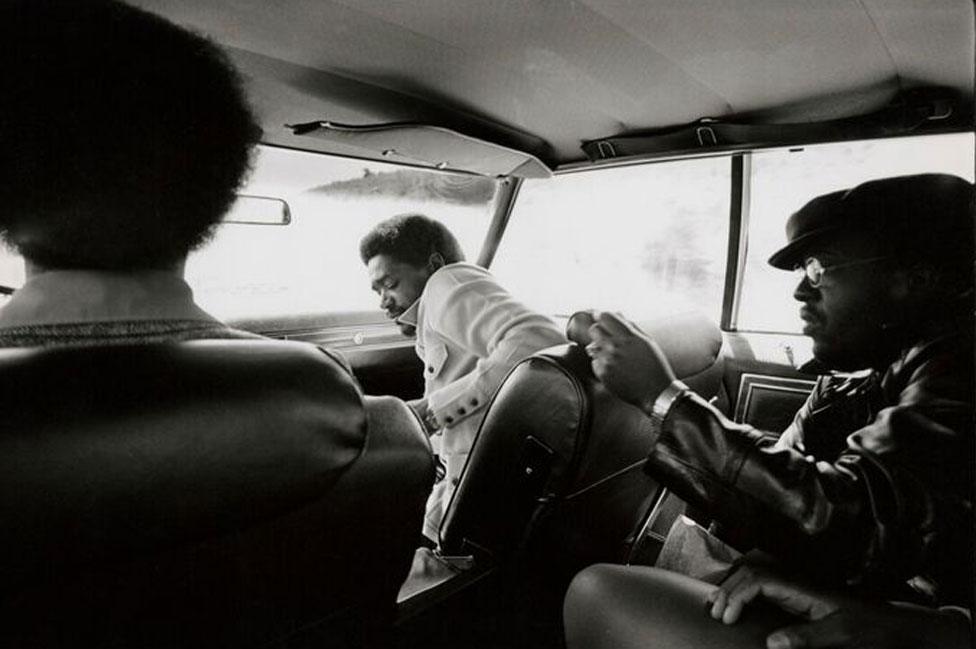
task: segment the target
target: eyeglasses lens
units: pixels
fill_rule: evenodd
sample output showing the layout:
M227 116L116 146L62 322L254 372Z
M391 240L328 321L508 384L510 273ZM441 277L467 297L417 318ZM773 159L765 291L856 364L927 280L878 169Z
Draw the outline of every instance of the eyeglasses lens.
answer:
M802 266L798 266L796 270L805 276L810 286L815 288L820 285L824 271L824 267L818 259L812 257L805 260Z

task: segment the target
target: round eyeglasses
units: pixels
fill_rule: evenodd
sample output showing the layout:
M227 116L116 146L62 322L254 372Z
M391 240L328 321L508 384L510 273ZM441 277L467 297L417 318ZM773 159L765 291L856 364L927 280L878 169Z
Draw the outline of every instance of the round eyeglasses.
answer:
M795 269L798 274L803 274L811 287L816 288L822 284L824 274L829 271L877 262L887 259L888 257L882 256L831 265L825 267L817 257L809 257L801 264L797 265Z

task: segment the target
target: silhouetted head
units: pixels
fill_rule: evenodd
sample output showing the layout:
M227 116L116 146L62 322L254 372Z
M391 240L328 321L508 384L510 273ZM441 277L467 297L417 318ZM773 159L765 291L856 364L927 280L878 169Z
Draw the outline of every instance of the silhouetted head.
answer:
M148 12L109 0L8 0L0 5L0 75L6 88L0 106L0 235L27 259L44 267L126 270L170 267L207 239L235 197L235 191L248 171L252 146L260 135L235 70L221 51L208 40Z

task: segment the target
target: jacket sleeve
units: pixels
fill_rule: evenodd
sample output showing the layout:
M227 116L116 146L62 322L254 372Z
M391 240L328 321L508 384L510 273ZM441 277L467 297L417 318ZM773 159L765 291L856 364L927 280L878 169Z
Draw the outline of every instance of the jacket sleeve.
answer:
M971 398L958 380L935 377L921 369L898 396L897 405L880 410L873 422L848 436L846 448L834 458L814 458L788 437L795 434L796 423L788 429L786 442L729 420L692 392L677 400L661 423L659 436L648 459L648 470L692 505L709 512L721 524L736 528L753 545L771 553L795 567L808 567L816 578L889 589L916 575L947 588L950 599L960 599L951 583L971 558L972 472ZM805 408L815 410L816 392Z
M429 325L438 333L479 358L474 369L467 374L427 395L428 405L440 421L450 425L469 417L484 408L507 374L519 361L542 349L565 342L565 337L555 323L518 302L489 276L470 276L445 273L434 277L428 285L425 299Z

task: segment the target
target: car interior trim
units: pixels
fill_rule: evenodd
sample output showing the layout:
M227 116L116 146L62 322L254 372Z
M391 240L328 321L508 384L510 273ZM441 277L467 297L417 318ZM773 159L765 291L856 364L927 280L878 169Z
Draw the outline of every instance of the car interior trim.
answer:
M498 187L496 191L494 212L477 259L477 265L489 268L496 254L503 235L506 229L519 194L523 179L516 177L507 177L499 180Z
M751 188L751 154L739 154L731 157L730 208L729 238L722 309L720 320L720 328L724 331L730 331L735 329L740 301L748 238Z

